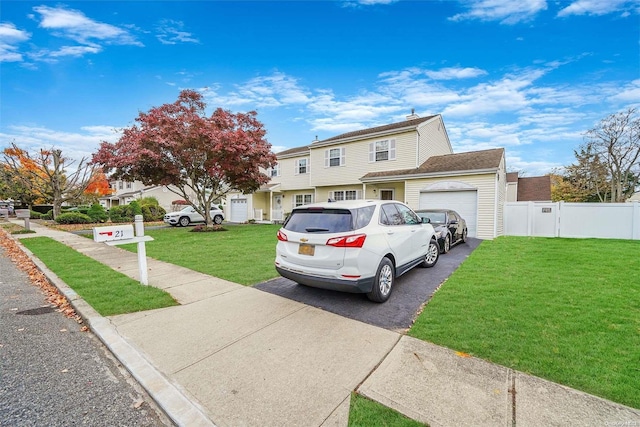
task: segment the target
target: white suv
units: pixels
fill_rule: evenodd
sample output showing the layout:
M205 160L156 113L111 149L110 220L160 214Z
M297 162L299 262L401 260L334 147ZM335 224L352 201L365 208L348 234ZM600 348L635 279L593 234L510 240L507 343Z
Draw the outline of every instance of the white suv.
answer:
M418 265L430 267L435 265L440 255L433 227L427 223L423 223L420 217L405 204L394 201L370 200L357 200L311 204L294 208L277 234L275 267L279 274L300 284L314 287L356 293L366 293L369 299L376 302L384 302L390 297L395 278Z
M180 211L168 213L164 217L164 222L173 226L187 226L192 223L201 223L205 222L205 218L196 211L194 207L191 206L187 206ZM223 211L216 206L211 206L210 215L215 224L221 224L224 219Z

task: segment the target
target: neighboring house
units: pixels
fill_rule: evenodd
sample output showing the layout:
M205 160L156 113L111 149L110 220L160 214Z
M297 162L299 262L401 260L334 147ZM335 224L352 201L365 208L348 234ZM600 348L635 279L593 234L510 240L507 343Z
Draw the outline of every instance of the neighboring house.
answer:
M519 177L517 172L507 173L507 202L534 201L548 202L552 201L551 194L551 180L550 176L524 177Z
M111 187L115 193L100 198L99 202L105 209L109 209L114 206L129 204L131 201L152 196L158 200L159 205L169 212L173 210L172 202L180 197L169 191L166 186L144 186L143 182L137 181L132 182L119 180L110 182Z
M415 209L437 207L455 209L468 221L469 236L489 239L502 234L502 220L506 189L504 149L487 150L470 153L454 154L441 115L435 115L421 118L412 113L405 121L347 133L299 147L277 153L278 164L267 171L272 180L252 195L234 193L228 196L226 217L232 222L243 222L249 219L272 221L282 221L293 207L318 201L360 199L402 200Z
M635 202L640 202L640 192L635 192L634 194L629 197L626 201L628 202L632 202L637 201Z

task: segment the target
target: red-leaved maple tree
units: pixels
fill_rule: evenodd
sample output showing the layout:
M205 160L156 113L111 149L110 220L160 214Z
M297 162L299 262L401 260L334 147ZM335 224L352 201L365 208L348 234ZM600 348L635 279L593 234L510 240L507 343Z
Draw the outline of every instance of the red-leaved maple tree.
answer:
M218 107L209 117L205 113L206 106L201 94L193 90L182 90L176 102L155 107L145 113L141 112L132 126L124 129L122 137L115 143L102 142L98 151L93 156L93 162L102 165L106 172L113 171L111 178L133 181L138 180L147 185L164 185L171 191L189 202L206 220L207 225L211 225L210 209L213 202L233 190L249 194L270 180L261 170L274 166L276 159L265 137L266 133L261 122L256 119L256 112L234 114Z

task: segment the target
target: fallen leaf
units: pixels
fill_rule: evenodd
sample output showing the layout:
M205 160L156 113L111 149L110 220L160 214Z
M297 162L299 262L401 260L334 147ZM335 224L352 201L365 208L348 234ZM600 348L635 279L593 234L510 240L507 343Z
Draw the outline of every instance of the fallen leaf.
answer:
M21 328L17 330L20 332L26 330L24 329L26 328Z
M144 404L144 400L143 399L139 399L134 403L133 407L136 409L138 409Z
M469 358L472 357L470 354L458 351L456 353L457 356L465 358Z
M68 369L64 369L60 371L63 373L67 373L68 371Z
M60 332L67 332L67 329L61 329Z

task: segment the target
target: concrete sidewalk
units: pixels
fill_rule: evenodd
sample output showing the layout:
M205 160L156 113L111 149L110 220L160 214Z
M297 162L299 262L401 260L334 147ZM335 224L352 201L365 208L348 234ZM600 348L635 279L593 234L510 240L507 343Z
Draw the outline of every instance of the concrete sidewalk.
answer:
M387 330L352 320L274 295L148 258L148 284L167 290L181 306L105 318L100 316L38 260L33 260L68 297L93 330L178 425L189 426L347 426L350 394L355 390L414 419L436 426L604 426L640 426L640 411L602 399ZM13 236L19 239L40 236L50 237L137 280L139 276L136 254L82 237L31 223L34 234Z

